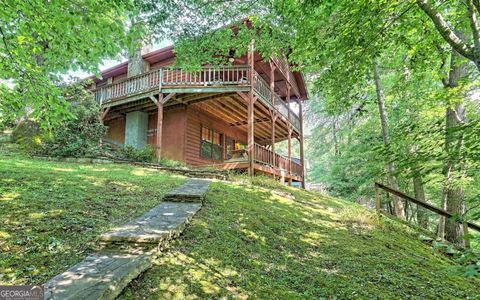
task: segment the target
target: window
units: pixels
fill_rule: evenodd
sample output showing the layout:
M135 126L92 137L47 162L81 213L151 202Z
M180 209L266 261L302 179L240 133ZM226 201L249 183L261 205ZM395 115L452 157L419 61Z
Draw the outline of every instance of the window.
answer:
M217 160L222 160L223 156L223 145L222 141L223 139L223 135L211 129L202 126L201 131L201 135L200 156L203 158Z

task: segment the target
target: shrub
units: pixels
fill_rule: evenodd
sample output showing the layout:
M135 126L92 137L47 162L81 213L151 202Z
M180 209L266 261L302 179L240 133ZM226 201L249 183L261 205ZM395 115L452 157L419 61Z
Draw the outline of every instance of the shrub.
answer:
M185 163L184 163L180 161L167 159L165 158L161 158L160 164L163 166L168 167L176 168L180 167L184 167L186 166Z
M40 127L38 123L32 120L27 119L22 121L14 128L12 132L11 137L12 142L19 144L21 149L30 153L38 151L41 147L41 131Z
M99 106L93 99L89 93L80 85L73 85L65 88L64 94L69 100L70 105L69 109L72 116L60 125L54 128L46 137L42 145L42 153L47 155L61 157L97 157L103 153L100 141L106 134L107 127L100 123L98 118Z
M155 150L152 146L148 145L140 149L136 149L136 148L130 145L125 145L125 146L121 148L118 152L118 154L119 158L131 161L138 162L154 162L155 160Z

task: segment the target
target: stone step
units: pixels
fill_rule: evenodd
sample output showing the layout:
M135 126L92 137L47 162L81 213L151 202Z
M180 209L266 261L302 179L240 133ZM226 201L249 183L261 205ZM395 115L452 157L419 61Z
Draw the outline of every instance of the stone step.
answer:
M152 259L159 248L152 247L151 243L161 244L181 234L187 224L202 206L202 201L210 182L209 180L189 179L185 185L169 193L169 199L174 199L181 202L163 202L158 205L140 217L131 221L125 225L121 226L101 235L99 239L105 243L112 243L100 253L93 254L63 273L53 278L45 284L45 299L115 299L131 281L152 266ZM129 249L128 253L123 249ZM178 199L187 199L188 201Z
M151 256L147 254L98 253L97 253L89 256L65 272L56 276L45 284L45 294L44 299L83 299L87 300L94 299L115 299L129 283L147 269L152 266Z
M177 202L202 202L207 191L211 181L207 179L201 179L195 178L197 179L188 179L187 183L175 189L168 193L163 197L164 201Z
M121 242L144 243L161 243L176 237L180 234L191 219L201 207L201 203L189 203L163 202L158 205L142 216L127 223L127 224L114 229L101 235L100 240L104 242Z

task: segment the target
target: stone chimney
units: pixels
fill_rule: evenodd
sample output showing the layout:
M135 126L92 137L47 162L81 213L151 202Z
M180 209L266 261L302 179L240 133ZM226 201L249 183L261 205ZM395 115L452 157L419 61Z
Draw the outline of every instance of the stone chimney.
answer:
M148 72L150 66L148 62L143 60L142 55L151 51L151 45L147 44L149 45L141 45L143 46L136 49L135 49L133 53L129 55L128 66L127 77L131 77L146 72Z

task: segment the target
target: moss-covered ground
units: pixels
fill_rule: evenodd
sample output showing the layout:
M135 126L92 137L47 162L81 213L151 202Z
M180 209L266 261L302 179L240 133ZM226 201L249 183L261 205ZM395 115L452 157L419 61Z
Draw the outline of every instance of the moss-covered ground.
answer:
M480 280L463 277L454 261L436 251L418 239L419 233L401 223L384 218L380 219L372 212L355 204L316 193L281 186L268 179L254 178L235 183L215 182L210 187L204 206L181 236L159 255L154 267L132 282L122 295L122 299L379 299L479 299ZM74 264L94 250L99 234L116 225L123 224L153 207L159 202L164 193L183 182L184 178L166 173L127 165L62 163L33 159L0 145L0 284L40 284Z
M377 220L376 215L357 205L315 193L279 186L267 180L258 179L255 185L214 183L209 190L205 205L184 233L156 262L155 267L145 273L124 291L122 299L350 299L478 299L480 283L477 279L468 279L457 273L455 263L443 255L436 252L418 239L418 233L408 227L388 219Z
M163 172L124 165L105 164L95 165L45 161L29 158L9 149L3 149L0 153L0 284L41 284L55 275L64 271L94 250L100 234L117 225L123 224L149 210L161 201L163 194L182 183L184 178Z

